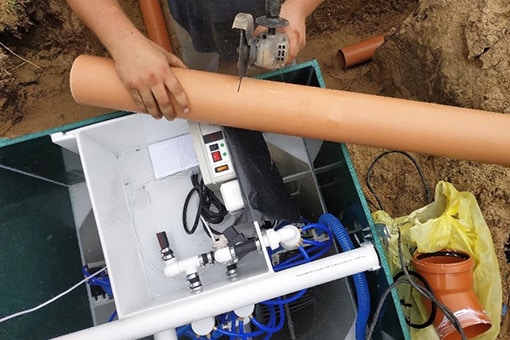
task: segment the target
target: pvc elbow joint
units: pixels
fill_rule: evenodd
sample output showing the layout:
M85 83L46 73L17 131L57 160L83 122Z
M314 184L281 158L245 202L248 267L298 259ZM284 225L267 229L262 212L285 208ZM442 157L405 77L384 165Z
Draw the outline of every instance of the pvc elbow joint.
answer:
M277 249L281 245L284 249L289 250L293 250L297 248L301 240L301 234L298 228L293 225L288 225L276 231L271 229L267 230L263 238L263 243L264 247L269 247L273 250Z
M280 237L280 244L284 249L288 250L292 250L296 249L299 245L301 241L301 234L298 228L293 225L288 225L277 231Z

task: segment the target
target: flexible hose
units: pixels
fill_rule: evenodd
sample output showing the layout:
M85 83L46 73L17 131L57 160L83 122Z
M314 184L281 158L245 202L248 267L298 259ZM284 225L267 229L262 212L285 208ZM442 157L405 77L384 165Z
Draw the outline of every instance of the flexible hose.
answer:
M186 332L191 330L191 328L190 324L182 326L176 328L176 333L178 337L184 336L186 333Z
M363 273L358 273L353 275L353 278L356 289L357 295L358 308L357 313L355 335L356 333L356 340L365 340L365 332L370 312L370 297L368 285L365 274ZM343 252L354 249L354 246L345 228L335 216L329 213L321 215L319 222L328 226L332 230Z

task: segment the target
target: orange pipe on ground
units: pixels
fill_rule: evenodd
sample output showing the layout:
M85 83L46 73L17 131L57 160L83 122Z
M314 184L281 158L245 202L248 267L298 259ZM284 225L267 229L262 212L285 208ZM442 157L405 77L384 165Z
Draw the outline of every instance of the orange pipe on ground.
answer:
M249 78L244 79L239 92L237 91L239 80L238 76L219 74L187 69L173 68L175 74L187 93L191 111L187 114L178 114L179 118L227 126L340 142L464 159L510 166L510 116L491 112L364 94ZM73 96L77 103L120 110L137 111L137 106L118 77L111 59L83 55L76 59L71 70L70 85Z
M173 48L172 48L168 32L164 18L159 0L138 0L141 13L147 33L148 38L164 48L169 52L173 53Z
M338 50L338 57L341 66L344 70L350 67L364 63L371 60L377 48L383 43L385 38L384 35L379 35L353 44L342 48Z
M467 338L471 339L489 330L492 326L492 322L478 299L473 289L473 269L475 265L474 259L465 252L445 249L435 253L423 254L415 254L412 260L415 269L431 285L431 290L439 301L452 311L456 315ZM461 336L450 321L446 319L444 314L438 310L433 323L439 338L443 340L460 340ZM431 301L424 297L423 301L428 312L432 309Z

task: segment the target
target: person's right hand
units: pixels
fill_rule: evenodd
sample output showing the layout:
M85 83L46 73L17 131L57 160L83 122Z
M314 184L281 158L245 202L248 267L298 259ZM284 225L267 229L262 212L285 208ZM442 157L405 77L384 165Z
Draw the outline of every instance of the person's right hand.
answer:
M127 88L140 111L151 114L156 120L164 117L169 120L173 120L177 114L187 113L190 109L188 99L184 90L172 71L171 66L187 68L185 64L177 57L142 35L134 34L118 41L112 55L114 59L118 76Z

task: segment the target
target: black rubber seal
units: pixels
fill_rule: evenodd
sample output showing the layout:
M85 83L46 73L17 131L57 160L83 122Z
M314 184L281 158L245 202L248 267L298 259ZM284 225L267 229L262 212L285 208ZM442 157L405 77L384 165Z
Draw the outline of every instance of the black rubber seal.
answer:
M462 253L454 251L437 251L439 252L429 253L424 253L417 256L417 259L421 260L422 259L433 257L441 257L439 256L447 257L451 257L460 258L466 260L470 258L470 256L464 253Z

